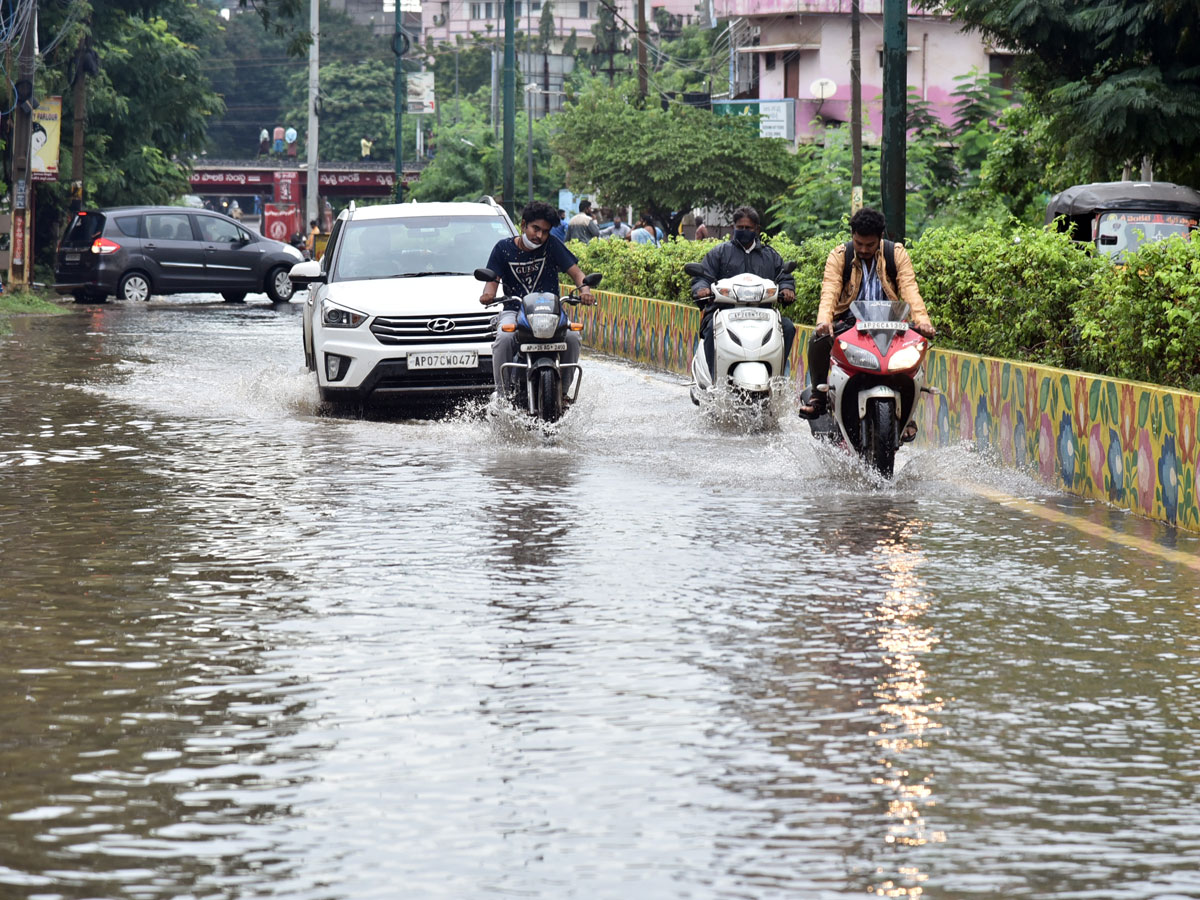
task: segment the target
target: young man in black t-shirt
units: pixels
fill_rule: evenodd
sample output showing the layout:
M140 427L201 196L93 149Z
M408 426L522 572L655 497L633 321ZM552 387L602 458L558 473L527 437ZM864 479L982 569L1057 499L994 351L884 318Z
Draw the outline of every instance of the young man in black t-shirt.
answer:
M548 204L533 201L524 208L521 215L521 234L514 238L501 239L492 249L487 266L500 279L486 284L479 302L484 305L494 304L501 281L505 287L504 309L499 318L499 326L515 322L522 297L529 293L542 292L560 293L559 274L564 271L580 289L581 302L591 306L594 302L589 287L583 284L584 274L578 265L577 259L558 238L551 235L551 229L560 222L556 210ZM503 365L512 361L515 350L515 332L498 331L493 347L493 367L498 396L503 397ZM578 332L568 331L566 336L567 348L564 362L577 363L580 356L581 344Z

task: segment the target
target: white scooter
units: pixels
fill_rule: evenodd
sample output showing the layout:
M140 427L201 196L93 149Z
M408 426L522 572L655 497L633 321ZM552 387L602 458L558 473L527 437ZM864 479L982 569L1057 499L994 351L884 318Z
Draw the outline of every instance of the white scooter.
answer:
M715 376L711 374L703 340L698 339L692 362L691 400L698 406L732 401L735 412L748 410L769 411L774 379L782 379L786 364L781 313L776 304L779 287L772 281L747 273L720 280L712 285L712 302L717 308L713 316ZM705 273L701 263L689 263L684 266L685 273L693 277L703 277ZM784 268L785 274L794 270L796 264L788 262Z

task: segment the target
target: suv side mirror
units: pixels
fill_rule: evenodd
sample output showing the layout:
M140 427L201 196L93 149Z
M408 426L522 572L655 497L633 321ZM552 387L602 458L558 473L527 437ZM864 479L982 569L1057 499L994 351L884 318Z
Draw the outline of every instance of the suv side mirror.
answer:
M326 274L321 271L321 263L317 260L310 260L297 263L290 270L289 277L296 289L306 287L313 283L326 283Z

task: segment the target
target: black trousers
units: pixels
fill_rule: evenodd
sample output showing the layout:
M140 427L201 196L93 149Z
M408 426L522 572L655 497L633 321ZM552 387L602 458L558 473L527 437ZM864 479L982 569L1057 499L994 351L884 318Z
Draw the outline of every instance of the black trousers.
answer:
M808 370L812 387L827 382L834 337L853 327L855 321L853 317L845 316L834 321L832 335L817 336L815 331L810 339L808 347Z
M703 342L711 378L715 378L715 342L712 325L714 312L710 310L704 313L700 328L700 336ZM784 365L786 370L795 335L795 324L785 315L782 319L782 324L784 343ZM783 375L782 371L772 375ZM828 366L828 352L825 359Z

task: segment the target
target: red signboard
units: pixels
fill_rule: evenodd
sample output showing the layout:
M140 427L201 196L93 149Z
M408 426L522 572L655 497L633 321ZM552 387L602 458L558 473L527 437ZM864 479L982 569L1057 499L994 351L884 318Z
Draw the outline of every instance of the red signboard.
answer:
M279 204L299 202L299 171L276 171L274 175L274 201Z
M345 171L343 172L323 172L318 175L318 184L322 187L375 187L379 186L390 187L394 186L395 180L394 172Z
M272 183L272 177L274 173L260 172L240 172L227 170L225 171L194 171L191 178L192 185L196 187L239 187L249 185L267 185Z
M263 217L261 231L263 235L272 239L286 242L295 234L301 233L301 218L299 206L294 204L281 204L269 203L264 205Z
M23 267L25 260L25 210L16 210L13 214L12 253L11 265Z

